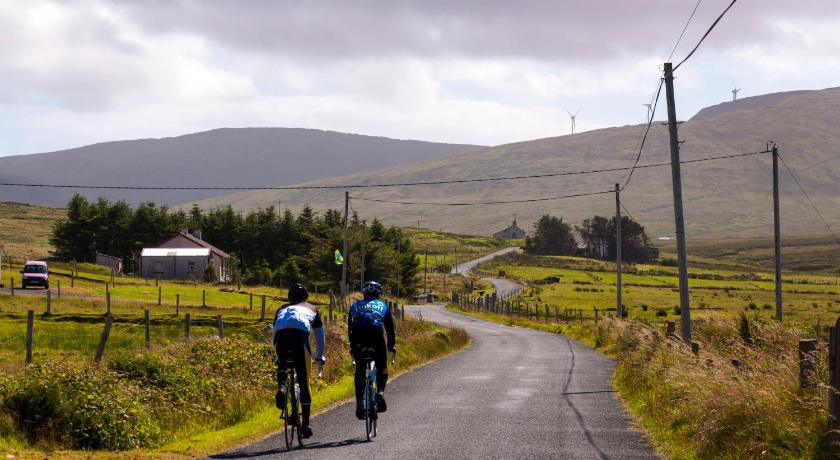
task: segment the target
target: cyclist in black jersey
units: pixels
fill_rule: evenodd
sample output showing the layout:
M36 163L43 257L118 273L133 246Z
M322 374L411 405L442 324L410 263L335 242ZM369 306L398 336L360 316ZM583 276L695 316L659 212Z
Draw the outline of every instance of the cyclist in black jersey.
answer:
M377 372L377 393L376 397L377 407L377 412L385 412L387 408L384 396L384 391L388 380L387 351L395 352L395 329L392 313L387 303L379 299L383 292L380 284L375 281L368 281L363 287L364 299L356 302L351 306L348 316L348 330L351 349L356 364L355 377L355 387L357 406L356 415L360 420L365 418L364 408L362 399L365 385L365 372L364 361L361 352L361 348L371 348L375 349L374 358L375 365Z

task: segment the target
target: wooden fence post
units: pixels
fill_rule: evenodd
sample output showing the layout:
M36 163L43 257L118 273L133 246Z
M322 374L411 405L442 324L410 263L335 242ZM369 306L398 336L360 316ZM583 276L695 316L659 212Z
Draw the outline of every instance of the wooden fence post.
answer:
M14 278L13 276L10 276L10 293L13 297L15 295L15 291Z
M261 298L261 308L260 321L264 321L265 320L266 306L266 295L262 295Z
M669 338L675 336L675 321L671 320L670 320L666 323L667 325L666 334Z
M150 350L151 346L150 333L150 310L145 308L144 313L145 337L145 345L147 350Z
M223 326L223 322L222 315L217 315L216 318L217 322L218 336L221 339L225 338L224 337Z
M405 313L404 306L402 306L401 309L401 321L405 319Z
M60 300L61 297L61 280L57 280L57 295Z
M107 283L106 284L106 316L110 317L111 315L111 297L110 290Z
M817 343L816 339L799 339L799 346L800 374L800 384L801 388L811 388L816 387L817 383L816 372L816 347Z
M202 307L206 308L206 289L202 289Z
M162 287L159 286L158 289L158 303L157 301L158 306L161 306L162 304Z
M253 292L249 292L249 311L253 309Z
M191 322L191 314L186 312L185 317L185 339L189 340L191 338L190 334Z
M51 291L48 289L46 293L46 313L45 311L46 316L50 316L51 314Z
M32 364L32 347L33 343L34 321L34 310L28 310L27 315L27 321L26 344L26 355L25 360L27 365Z
M95 364L100 362L105 349L106 344L109 336L113 321L113 317L109 315L105 319L105 324L95 356Z
M840 331L840 319L839 317L834 326L830 328L829 355L828 372L829 370L829 386L828 390L829 402L829 429L833 430L840 428L840 390L840 361Z
M180 304L180 293L176 294L176 316L180 315L179 314Z

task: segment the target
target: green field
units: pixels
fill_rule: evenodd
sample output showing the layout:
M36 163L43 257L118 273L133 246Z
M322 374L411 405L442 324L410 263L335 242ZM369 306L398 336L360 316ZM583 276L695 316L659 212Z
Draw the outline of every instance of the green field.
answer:
M570 257L530 257L520 255L500 259L482 266L480 273L489 276L499 276L501 271L508 277L530 286L517 298L529 304L547 304L564 308L584 309L586 316L594 316L595 309L615 308L616 290L616 276L613 263ZM772 273L733 266L726 270L713 270L705 268L689 268L689 285L693 319L717 317L735 317L744 311L754 318L775 318L775 286ZM628 265L622 277L623 287L623 302L632 318L662 321L679 317L676 307L679 303L678 280L675 267L655 265ZM813 324L827 324L834 321L840 313L840 286L836 277L830 275L785 273L783 277L783 307L786 321Z

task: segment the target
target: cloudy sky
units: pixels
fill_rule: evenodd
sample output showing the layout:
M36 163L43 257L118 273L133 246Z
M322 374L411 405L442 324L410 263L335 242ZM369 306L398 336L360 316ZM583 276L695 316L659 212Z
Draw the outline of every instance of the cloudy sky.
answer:
M57 2L0 0L0 155L50 151L109 140L170 136L220 127L271 126L316 128L389 137L492 145L569 133L568 111L579 110L578 131L644 122L647 102L658 81L661 65L668 57L697 0L616 0L354 1L67 1ZM701 108L730 99L733 81L742 88L741 97L771 92L840 86L840 5L834 0L739 0L699 51L677 74L678 115L686 119ZM672 58L676 63L686 54L730 0L703 0Z

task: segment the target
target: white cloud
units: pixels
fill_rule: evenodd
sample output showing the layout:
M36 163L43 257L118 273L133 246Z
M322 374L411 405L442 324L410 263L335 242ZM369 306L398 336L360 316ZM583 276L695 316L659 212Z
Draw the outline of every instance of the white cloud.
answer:
M111 3L89 0L71 3L40 1L17 3L0 0L0 149L0 154L50 150L114 139L167 136L224 126L280 126L317 128L403 138L493 144L564 134L570 129L566 111L583 107L577 121L578 131L644 121L644 107L658 78L658 69L690 8L678 2L645 0L643 6L612 2L612 15L603 18L605 4L562 6L552 2L535 2L532 8L511 8L508 2L422 5L418 4L276 3ZM679 112L685 119L701 107L725 100L734 78L746 94L838 85L840 46L838 14L826 14L826 0L803 0L824 17L780 13L785 2L768 0L764 8L738 5L678 77ZM676 55L684 53L720 9L717 1L705 2Z

